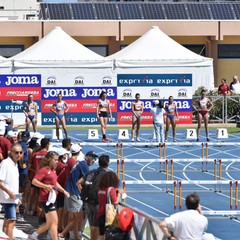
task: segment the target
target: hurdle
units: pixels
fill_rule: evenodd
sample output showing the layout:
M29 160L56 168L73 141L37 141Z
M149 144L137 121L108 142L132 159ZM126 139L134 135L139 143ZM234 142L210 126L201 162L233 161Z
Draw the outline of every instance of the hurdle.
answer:
M121 143L117 143L116 146L116 155L118 159L123 159L124 157L124 151L123 144Z
M183 185L229 185L229 197L230 201L229 206L231 210L233 206L233 201L235 198L235 209L239 208L238 207L239 196L238 193L238 185L240 180L233 181L225 180L178 180L180 181L174 180L151 180L147 181L143 180L126 180L128 181L123 181L123 183L126 189L127 184L128 185L133 184L137 184L158 185L172 185L173 187L173 195L174 209L178 208L177 207L177 198L179 198L179 202L178 206L180 210L182 208L182 204L183 194L182 196L183 190ZM234 188L235 185L235 190ZM209 191L211 190L210 188ZM235 191L235 196L234 194Z

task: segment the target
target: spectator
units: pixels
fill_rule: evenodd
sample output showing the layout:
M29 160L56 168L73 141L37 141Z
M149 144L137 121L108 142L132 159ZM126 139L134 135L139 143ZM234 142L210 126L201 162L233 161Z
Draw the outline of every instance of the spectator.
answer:
M116 174L112 171L107 171L109 172L104 173L99 180L99 188L98 192L99 208L97 213L99 224L99 228L100 240L104 240L105 230L105 214L107 199L108 189L111 188L110 191L110 198L113 205L117 205L120 201L123 190L119 188L119 180Z
M133 101L131 105L132 113L132 140L130 141L134 142L135 140L135 131L136 133L136 139L139 143L140 141L140 127L142 114L144 109L144 105L143 101L140 100L140 95L141 94L137 93L135 95L135 101Z
M7 158L11 148L11 143L8 139L4 137L6 129L7 128L5 128L7 124L6 125L5 121L0 121L0 146L2 155L2 159L0 159L0 161Z
M199 196L195 193L194 193L187 196L186 201L186 208L188 209L182 212L179 212L172 215L161 222L160 223L160 227L166 238L170 240L176 240L174 239L181 240L192 239L201 240L204 232L206 230L208 222L207 218L204 216L202 214ZM173 232L173 236L170 234L169 229Z
M100 166L96 169L94 169L78 181L78 185L79 189L81 192L81 197L84 203L88 220L90 227L90 234L91 240L96 240L98 239L99 231L99 222L97 217L98 205L99 205L98 198L98 183L100 178L106 171L109 165L109 156L107 155L101 155L98 162Z
M38 236L48 230L50 230L52 240L58 240L58 218L56 209L56 190L60 191L67 197L69 197L69 193L64 190L57 181L57 176L55 170L56 169L59 155L55 152L48 152L40 164L39 169L35 175L33 181L32 179L32 184L39 188L39 194L38 199L40 204L45 213L46 219L46 223L43 223L33 234L29 235L29 239L38 239Z
M154 106L150 108L150 110L153 116L154 129L156 137L156 141L159 143L164 143L164 123L165 111L162 105L162 102L158 100L154 100Z
M240 94L239 82L238 77L239 76L235 75L233 76L233 80L230 84L230 90L231 94L238 93L236 94Z
M19 192L19 180L18 163L22 157L22 153L23 154L21 145L16 143L17 144L13 144L10 150L9 157L5 159L0 164L0 201L4 209L5 213L4 221L3 226L3 232L7 234L10 239L13 239L13 229L16 223L16 212L17 200Z
M222 84L220 86L219 84L218 90L218 94L221 95L225 96L229 94L227 93L230 93L230 87L227 85L226 80L227 79L223 79L221 80Z
M108 118L108 111L110 116L111 122L112 120L112 114L111 109L110 102L111 101L107 100L107 93L104 91L103 90L99 96L99 98L97 104L96 111L97 117L99 120L101 125L102 137L102 141L105 142L109 141L110 139L106 137L106 133Z
M83 203L80 197L80 193L78 188L77 185L78 180L83 177L83 176L89 172L89 166L91 166L94 162L96 160L97 156L94 152L88 152L86 155L86 161L82 161L78 162L76 160L81 148L78 144L74 144L73 146L72 144L72 152L73 156L71 157L75 159L75 164L72 168L68 176L68 179L66 185L66 190L69 192L70 196L67 200L65 197L65 204L66 208L69 213L70 217L70 220L68 224L63 231L59 234L59 238L64 238L65 235L72 229L73 229L74 239L77 239L76 240L80 237L81 233L80 233L82 229L79 229L78 224L75 224L79 222L82 223L83 217L83 210L82 212Z

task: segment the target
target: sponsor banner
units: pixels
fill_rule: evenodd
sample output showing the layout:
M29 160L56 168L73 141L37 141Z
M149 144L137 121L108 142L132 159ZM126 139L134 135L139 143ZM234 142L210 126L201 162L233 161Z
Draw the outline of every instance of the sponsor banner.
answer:
M4 113L9 113L13 111L14 113L16 112L20 112L24 115L22 112L23 105L24 105L26 101L16 100L18 101L13 100L15 101L3 101L5 100L1 101L0 111ZM37 102L38 106L38 112L41 112L41 101L37 100L34 102Z
M183 87L188 86L192 86L192 74L118 74L117 77L117 86L123 86L127 87L132 86L165 86L163 87L170 86L179 86Z
M65 117L66 117L66 124L69 125L100 125L99 119L96 117L96 113L79 113L74 112L76 113L67 113ZM50 113L42 113L42 125L51 125L55 124L55 115ZM113 113L113 121L110 121L110 118L108 124L117 124L117 113Z
M132 113L130 112L119 112L117 116L118 116L118 124L129 125L133 124L132 123ZM149 112L144 112L142 116L141 123L142 124L152 124L153 122L153 118L151 113Z
M63 100L70 99L79 99L77 100L84 99L98 99L101 92L104 91L107 93L107 98L110 99L115 99L117 95L117 88L115 87L93 87L89 88L79 87L64 87L58 88L54 87L56 88L42 88L42 99L52 99L56 100L59 93L63 95Z
M0 87L37 87L41 87L41 75L39 74L16 74L12 75L8 74L0 74Z
M175 99L175 101L174 101L177 106L178 113L179 112L192 112L192 99ZM118 112L131 112L132 110L131 103L132 105L133 100L127 99L125 100L118 100ZM153 100L147 100L145 99L141 101L145 102L144 103L144 112L149 112L151 107L153 106ZM164 99L163 100L164 106L167 102L168 104L168 100Z
M39 87L24 88L22 87L13 87L11 88L0 88L0 96L1 100L27 100L29 94L33 94L34 98L34 100L40 100L41 98L41 88Z
M67 73L58 73L50 75L43 74L42 77L42 87L68 87L70 86L75 87L102 86L109 86L109 87L113 86L117 86L116 76L114 76L111 74L105 73L107 74L102 74L100 73L96 74L88 73L84 74L80 74L72 73L68 71Z
M135 97L136 93L140 93L141 98L144 99L167 99L170 97L168 96L173 96L175 98L187 99L192 98L192 87L181 87L183 88L175 87L169 87L171 88L163 87L118 87L117 91L118 97L118 99L135 99Z
M97 100L91 100L93 99L87 100L87 99L85 100L67 100L66 103L67 103L69 107L69 111L67 112L94 112L96 113ZM49 113L52 105L55 101L49 100L42 100L42 112ZM117 110L117 101L116 99L110 101L111 110L112 112L116 112Z
M119 112L118 115L118 124L127 125L131 125L132 123L132 113L128 112ZM192 113L190 112L179 112L179 122L178 120L177 124L192 124ZM151 113L149 112L144 112L142 117L141 124L153 124L153 118Z
M107 93L107 99L116 99L117 97L117 87L92 87L88 88L82 87L80 91L80 98L83 99L99 99L99 96L103 91Z

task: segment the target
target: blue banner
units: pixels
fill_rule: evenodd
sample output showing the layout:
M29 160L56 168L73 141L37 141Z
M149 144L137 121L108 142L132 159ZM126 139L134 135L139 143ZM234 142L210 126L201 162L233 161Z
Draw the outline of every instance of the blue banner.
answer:
M80 90L80 100L83 99L99 99L99 96L103 91L106 92L107 96L107 99L117 99L117 87L81 87Z
M100 123L96 116L96 113L91 112L82 114L83 113L74 113L70 112L72 113L67 113L65 116L67 125L95 125L99 124L100 126ZM42 113L42 125L51 125L55 124L55 115L52 113ZM117 113L112 113L113 117L113 121L108 121L108 124L117 124Z
M179 112L191 112L192 110L192 99L174 99L174 103L175 103ZM132 99L126 99L122 100L118 100L118 112L131 112L132 110L131 105L133 101ZM144 100L140 100L144 102L144 110L145 112L149 112L151 107L153 106L153 100L146 99ZM163 100L164 106L169 101L165 99Z
M29 75L23 74L10 75L8 74L0 74L0 87L41 87L41 75L39 74L33 74L35 75L27 74Z
M192 74L118 74L117 77L117 86L162 86L166 87L171 86L192 86Z
M15 112L13 113L22 112L23 105L24 105L26 101L19 101L21 100L13 101L13 102L9 100L2 100L1 103L0 108L0 112L6 113L10 113L11 111ZM35 100L36 103L37 101L38 107L38 112L41 112L41 101L39 100Z

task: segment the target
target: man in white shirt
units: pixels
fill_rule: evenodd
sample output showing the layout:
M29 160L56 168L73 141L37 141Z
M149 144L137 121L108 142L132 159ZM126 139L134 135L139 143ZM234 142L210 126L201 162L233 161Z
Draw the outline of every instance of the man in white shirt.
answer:
M8 158L4 159L0 164L0 202L4 208L5 214L4 220L3 227L2 231L7 234L10 239L13 239L13 229L16 223L16 207L18 203L19 199L19 182L18 161L23 157L23 153L21 145L17 143L12 145Z
M172 240L176 240L174 239L181 240L194 240L201 240L206 229L208 224L208 221L206 217L202 215L202 214L199 196L195 193L188 195L186 199L186 204L187 210L180 212L174 214L167 218L161 222L160 223L160 227L167 239ZM169 230L173 231L174 236L173 237L169 231Z

